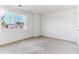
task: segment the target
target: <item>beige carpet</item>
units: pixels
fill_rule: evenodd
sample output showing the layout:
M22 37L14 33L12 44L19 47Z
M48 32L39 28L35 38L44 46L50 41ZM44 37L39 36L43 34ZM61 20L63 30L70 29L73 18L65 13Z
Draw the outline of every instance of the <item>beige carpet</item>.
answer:
M11 54L78 54L79 52L79 48L76 44L76 43L62 40L58 39L54 39L45 37L35 37L37 38L24 39L26 40L16 42L9 44L1 46L0 47L0 51L1 55L2 53L6 54L10 53Z

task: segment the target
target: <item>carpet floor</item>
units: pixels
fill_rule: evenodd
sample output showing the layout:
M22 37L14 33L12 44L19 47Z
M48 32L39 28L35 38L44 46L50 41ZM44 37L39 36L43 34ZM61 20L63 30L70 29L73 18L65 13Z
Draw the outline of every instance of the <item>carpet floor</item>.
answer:
M37 37L35 38L31 38L16 42L8 44L6 44L2 46L0 46L0 54L78 54L79 52L79 47L75 44L77 43L73 42L57 39L45 37Z

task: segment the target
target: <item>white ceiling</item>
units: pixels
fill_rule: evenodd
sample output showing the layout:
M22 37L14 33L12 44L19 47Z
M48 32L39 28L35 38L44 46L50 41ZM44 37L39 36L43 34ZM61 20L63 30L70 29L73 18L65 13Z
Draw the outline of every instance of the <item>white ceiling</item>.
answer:
M11 6L13 7L21 9L29 12L34 13L41 14L42 15L43 14L50 13L55 11L64 9L68 8L72 8L76 6L72 5L22 5L22 7L18 7L18 5L13 5L15 6Z

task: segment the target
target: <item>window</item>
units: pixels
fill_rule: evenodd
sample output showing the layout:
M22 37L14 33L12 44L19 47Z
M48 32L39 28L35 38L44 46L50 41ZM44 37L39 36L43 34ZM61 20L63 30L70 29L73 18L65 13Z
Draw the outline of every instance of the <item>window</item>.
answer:
M11 12L3 10L0 10L1 14L0 15L0 28L3 29L25 29L27 27L25 26L26 20L26 16L25 15L21 15Z

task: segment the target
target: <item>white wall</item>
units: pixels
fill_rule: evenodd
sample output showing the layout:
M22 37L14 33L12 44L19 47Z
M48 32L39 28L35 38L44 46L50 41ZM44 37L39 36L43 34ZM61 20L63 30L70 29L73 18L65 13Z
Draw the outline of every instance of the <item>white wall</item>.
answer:
M6 7L7 10L10 11L17 13L22 14L27 16L27 30L0 30L0 45L3 44L15 41L20 40L27 38L33 37L35 34L35 36L39 36L41 34L37 34L39 33L39 30L36 30L36 27L40 27L39 26L38 20L39 22L39 15L36 14L35 15L37 15L36 19L35 18L34 14L30 13L26 12L25 11L14 8L10 8ZM34 25L34 23L38 24L37 26ZM33 32L36 31L35 33ZM35 19L35 22L34 20ZM37 22L36 20L37 19ZM35 28L35 29L34 30L34 28Z
M42 27L41 32L43 36L47 36L53 38L62 39L70 41L77 41L76 32L76 27L75 29L76 25L76 16L77 18L76 12L76 8L69 8L71 9L66 9L59 11L55 11L57 12L47 14L42 16L41 23L42 25L41 29Z
M79 40L79 4L77 7L77 28L76 26L77 30L77 39ZM78 42L79 42L79 41L78 41Z
M34 18L34 37L39 36L40 36L40 16L36 14L35 13L33 20Z

